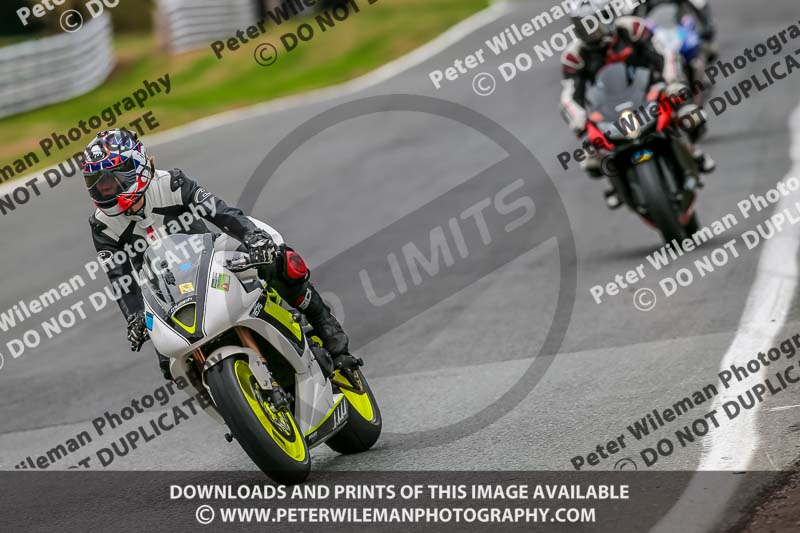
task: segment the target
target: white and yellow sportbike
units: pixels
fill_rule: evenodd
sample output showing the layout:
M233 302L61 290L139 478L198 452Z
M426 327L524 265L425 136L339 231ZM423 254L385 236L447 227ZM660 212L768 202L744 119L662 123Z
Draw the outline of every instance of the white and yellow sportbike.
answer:
M205 411L230 429L225 438L236 440L260 469L279 484L295 484L304 481L310 473L310 449L324 443L337 452L347 454L366 451L378 440L382 426L381 415L373 393L357 364L335 369L330 356L303 316L284 303L275 291L260 279L249 257L240 251L238 242L224 235L169 235L147 248L141 273L147 325L155 348L170 359L173 378L181 377L193 385L184 389L191 395L209 393L213 404ZM270 226L254 220L280 244L280 237Z

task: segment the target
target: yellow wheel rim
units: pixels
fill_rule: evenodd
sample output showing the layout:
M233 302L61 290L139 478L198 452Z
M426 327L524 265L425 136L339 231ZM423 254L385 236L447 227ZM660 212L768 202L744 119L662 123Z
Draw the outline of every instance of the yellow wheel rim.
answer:
M298 462L303 462L306 457L306 449L304 440L299 437L300 434L293 418L287 409L276 411L266 402L260 401L254 389L255 379L247 361L239 358L234 365L234 371L241 389L253 412L261 423L266 432L287 456Z
M361 417L370 422L372 422L375 416L373 408L369 396L366 392L362 393L353 392L342 388L341 391L349 403L358 413ZM355 388L361 388L362 383L352 384L338 369L335 373L335 380L336 380ZM360 381L360 374L356 369L353 373L356 379Z

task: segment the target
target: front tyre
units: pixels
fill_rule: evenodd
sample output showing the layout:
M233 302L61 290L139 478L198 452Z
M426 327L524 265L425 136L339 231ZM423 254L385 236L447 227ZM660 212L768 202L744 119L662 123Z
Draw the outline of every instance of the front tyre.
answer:
M348 379L341 371L337 370L334 375L333 381L341 383L349 388L363 390L363 392L356 392L343 387L339 387L348 404L348 419L344 427L325 443L335 451L344 454L351 454L365 451L372 447L379 437L382 430L382 418L377 402L366 379L359 369L352 370L353 380Z
M665 243L669 243L674 239L680 241L686 237L686 231L680 223L677 211L661 178L661 172L657 158L632 167L640 190L641 200L647 211L647 217L659 230Z
M310 455L305 439L298 429L293 416L288 407L273 408L263 395L246 357L228 357L207 371L207 380L215 403L232 434L255 464L275 482L287 485L301 483L309 476L311 464Z

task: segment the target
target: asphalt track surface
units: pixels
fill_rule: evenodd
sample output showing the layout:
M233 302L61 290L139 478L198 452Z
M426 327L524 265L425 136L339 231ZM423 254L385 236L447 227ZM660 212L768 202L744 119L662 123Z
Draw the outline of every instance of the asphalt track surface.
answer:
M438 198L444 207L456 188L489 169L488 180L509 169L525 179L552 180L566 209L576 248L577 286L571 319L553 326L566 333L557 354L543 357L550 364L540 381L529 379L519 394L503 397L529 368L550 327L565 268L553 239L531 249L524 235L506 234L516 254L501 266L489 254L475 254L490 273L449 284L447 270L427 282L417 309L408 300L367 312L380 337L358 329L352 343L367 362L366 369L384 414L384 435L370 453L344 458L321 446L314 453L315 470L570 470L570 460L626 432L626 426L656 408L663 409L716 379L720 361L736 335L757 271L760 249L749 252L643 313L632 305L632 289L597 306L588 290L642 263L660 244L657 234L627 211L608 212L602 198L602 183L589 181L576 167L563 172L554 156L576 145L558 114L559 64L555 57L499 86L491 97L473 93L470 74L435 91L427 75L480 48L485 40L512 23L524 22L551 4L539 1L514 3L508 13L421 64L368 90L187 135L150 148L161 168L178 167L233 204L267 153L298 125L337 105L376 95L425 95L458 103L500 124L533 153L547 174L514 165L490 172L506 153L484 134L448 118L417 112L387 111L346 121L313 137L283 163L254 202L251 214L277 227L314 268L348 250ZM112 306L15 360L3 348L16 329L2 336L0 467L10 470L27 455L36 456L90 426L90 420L155 390L163 382L151 352L129 353L124 338L124 322ZM791 169L788 117L797 106L800 83L796 77L782 81L713 121L704 145L719 164L701 194L698 209L702 223L736 212L736 202L773 187ZM74 179L3 220L1 292L4 310L20 299L31 299L81 270L94 255L88 229L89 205L81 184ZM240 448L222 440L223 429L202 415L114 462L109 469L248 470L255 468ZM730 59L800 18L795 1L715 1L722 59ZM795 438L800 408L772 409L800 404L796 388L765 401L754 424L759 440L749 448L749 470L780 470L798 457ZM430 231L460 209L455 208L438 219L431 215L407 218L382 250L370 246L372 267L406 242L426 243ZM700 440L658 461L652 468L691 471L699 466L703 449ZM724 237L657 274L650 269L642 286L656 289L656 282L728 240ZM536 203L536 232L564 235L563 229L546 226L565 221L548 215L551 204ZM647 438L602 463L598 468L611 470L618 459L633 457L656 440ZM56 464L64 467L125 434L120 430ZM51 309L59 312L103 285L97 281ZM797 333L796 303L777 339ZM756 226L770 211L734 227L730 238ZM497 74L496 65L514 58L508 53L477 69ZM345 261L356 271L363 268L364 255L354 254ZM468 246L481 247L475 228L466 235ZM719 84L722 90L745 76L741 74ZM542 38L567 24L563 20L552 25ZM721 429L737 438L730 422ZM707 411L700 406L691 412L699 417ZM467 431L458 427L469 418Z

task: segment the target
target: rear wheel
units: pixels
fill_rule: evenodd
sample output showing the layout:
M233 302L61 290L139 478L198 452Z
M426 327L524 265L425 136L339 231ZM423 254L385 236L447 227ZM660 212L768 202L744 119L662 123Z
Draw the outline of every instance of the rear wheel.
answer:
M686 229L680 224L678 214L661 178L661 171L655 158L651 160L633 167L639 185L643 203L647 210L648 217L659 230L665 242L669 242L675 239L680 241L686 237Z
M353 377L352 381L338 370L335 373L333 380L353 388L363 390L364 392L351 391L344 388L340 388L348 404L348 419L344 427L326 442L329 447L342 454L351 454L365 451L372 447L379 437L382 430L382 422L380 410L370 387L360 370L356 369L352 371Z
M215 403L232 434L255 464L274 481L287 485L300 483L309 476L311 464L309 450L288 406L273 406L266 393L259 386L245 356L227 358L208 370L207 377Z

